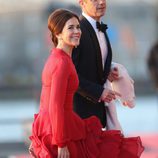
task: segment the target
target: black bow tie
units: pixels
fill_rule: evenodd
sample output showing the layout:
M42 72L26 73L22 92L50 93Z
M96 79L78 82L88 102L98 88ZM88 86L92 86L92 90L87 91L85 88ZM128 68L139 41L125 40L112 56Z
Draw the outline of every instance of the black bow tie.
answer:
M108 28L106 24L101 23L101 25L97 20L96 25L97 29L100 31L105 32L107 28Z

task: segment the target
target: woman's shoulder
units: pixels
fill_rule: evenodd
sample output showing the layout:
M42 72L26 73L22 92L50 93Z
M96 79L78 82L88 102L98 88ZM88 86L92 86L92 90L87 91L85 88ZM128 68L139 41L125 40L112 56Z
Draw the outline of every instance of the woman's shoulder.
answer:
M61 63L62 64L68 64L68 61L67 56L62 50L54 48L54 50L53 48L50 54L50 56L49 56L47 61L48 61L54 65L55 64Z
M47 60L45 64L45 69L52 71L59 69L63 69L64 70L69 68L70 67L70 63L69 60L65 54L59 50L55 49L54 48L51 52L51 53Z

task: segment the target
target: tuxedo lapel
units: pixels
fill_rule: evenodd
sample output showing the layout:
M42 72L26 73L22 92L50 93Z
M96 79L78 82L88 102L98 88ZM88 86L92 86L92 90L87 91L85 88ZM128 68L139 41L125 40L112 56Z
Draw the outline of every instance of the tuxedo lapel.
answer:
M87 30L90 34L92 42L89 43L92 43L94 46L95 50L92 50L96 52L97 61L98 73L99 77L101 80L102 82L103 74L103 68L102 59L101 52L98 40L95 32L93 28L89 22L82 16L80 17L81 21L85 28L87 28Z

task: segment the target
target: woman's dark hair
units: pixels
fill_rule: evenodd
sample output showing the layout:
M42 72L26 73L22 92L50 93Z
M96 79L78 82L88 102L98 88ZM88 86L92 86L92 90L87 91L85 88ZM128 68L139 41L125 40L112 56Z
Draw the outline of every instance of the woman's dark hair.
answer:
M56 10L52 13L50 15L48 19L48 27L51 32L52 36L52 40L54 44L54 46L57 46L58 42L56 35L60 34L62 31L64 27L66 22L70 19L74 17L78 19L79 22L79 20L78 16L74 13L68 10L64 9L58 9Z

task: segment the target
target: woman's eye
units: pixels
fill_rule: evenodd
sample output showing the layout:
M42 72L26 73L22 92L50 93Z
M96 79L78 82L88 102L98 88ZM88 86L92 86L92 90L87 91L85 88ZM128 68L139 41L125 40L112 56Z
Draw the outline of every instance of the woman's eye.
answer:
M80 29L80 25L76 25L78 26L69 26L68 29L71 30L76 29Z
M80 26L79 25L75 28L80 29Z
M69 27L67 28L69 29L73 29L75 27L71 26Z

